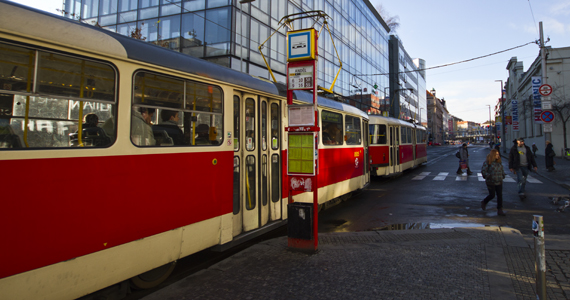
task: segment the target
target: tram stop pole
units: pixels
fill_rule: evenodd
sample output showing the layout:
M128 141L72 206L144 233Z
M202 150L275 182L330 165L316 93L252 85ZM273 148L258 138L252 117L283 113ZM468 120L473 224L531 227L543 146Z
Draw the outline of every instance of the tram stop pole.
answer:
M319 150L319 137L320 131L318 119L317 100L317 88L333 95L333 88L342 68L342 64L327 21L330 17L323 11L309 11L300 13L294 13L283 17L278 23L282 25L272 33L267 40L260 44L258 48L274 81L276 81L262 51L263 45L278 31L284 26L288 27L287 38L287 92L288 124L286 128L288 145L286 155L287 159L284 167L287 171L285 180L288 193L288 248L316 253L318 246L318 216L319 198L318 194ZM318 39L320 32L313 28L294 30L294 22L305 18L316 19L323 19L322 30L326 27L339 62L339 69L329 89L317 86L317 75ZM308 105L293 104L294 90L303 90L312 91L313 104ZM301 202L294 202L293 193L302 194L311 192L313 196L313 203L309 203L306 199Z
M537 299L542 300L546 300L546 271L545 254L544 231L543 216L539 215L534 215L532 226L534 237L535 264L536 274L536 293Z
M287 94L288 110L288 126L286 130L288 134L287 160L288 192L288 247L293 250L315 253L318 249L318 145L320 129L318 125L316 66L317 48L316 30L313 28L288 32ZM313 103L306 105L293 104L293 90L312 90ZM293 192L308 193L313 193L313 203L301 202L293 202Z

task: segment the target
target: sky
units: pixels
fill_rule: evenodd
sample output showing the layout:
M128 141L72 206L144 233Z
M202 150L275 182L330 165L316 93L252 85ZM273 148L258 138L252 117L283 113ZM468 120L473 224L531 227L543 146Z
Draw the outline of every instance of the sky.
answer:
M442 0L370 0L375 7L380 3L390 16L399 16L400 27L395 32L411 57L425 59L427 68L461 61L494 53L525 44L539 39L538 22L543 22L544 37L551 40L546 45L555 48L570 47L570 0ZM489 120L489 108L485 105L491 105L492 112L501 94L501 83L495 80L503 80L503 85L508 78L507 65L512 56L523 62L523 68L525 72L539 55L538 45L532 44L520 48L474 61L426 71L426 90L436 89L436 97L445 99L449 113L465 120L480 123Z
M410 57L424 59L428 68L484 56L528 43L539 39L538 22L543 22L544 35L551 40L545 45L555 47L570 47L570 0L428 0L370 0L374 6L381 4L390 16L399 16L400 27L394 33L399 37ZM426 88L429 90L436 89L436 97L445 99L450 113L464 120L481 123L489 120L489 104L492 112L501 94L501 83L495 80L502 80L504 84L509 76L506 67L509 60L514 57L523 62L524 72L539 55L538 45L531 44L520 48L469 62L427 71ZM62 7L63 0L12 0L12 1L54 13Z

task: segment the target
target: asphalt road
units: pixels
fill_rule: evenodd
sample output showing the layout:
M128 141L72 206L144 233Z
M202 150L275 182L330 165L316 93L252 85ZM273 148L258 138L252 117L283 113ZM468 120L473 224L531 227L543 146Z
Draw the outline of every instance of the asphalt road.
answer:
M568 195L568 189L532 173L526 186L527 199L522 203L517 195L516 175L509 172L507 160L503 157L503 165L510 178L504 182L503 195L503 209L508 216L497 216L496 198L487 205L487 210L483 211L480 206L480 201L488 195L484 181L480 181L478 174L486 156L490 150L488 146L469 146L470 164L473 175L457 176L458 160L455 156L458 147L454 146L428 147L428 162L424 165L393 178L372 178L369 187L350 199L326 210L319 214L319 232L362 231L384 229L388 230L401 229L473 227L489 225L513 227L525 234L531 234L533 215L543 215L545 225L545 234L570 234L569 212L555 212L557 206L551 204L551 197Z

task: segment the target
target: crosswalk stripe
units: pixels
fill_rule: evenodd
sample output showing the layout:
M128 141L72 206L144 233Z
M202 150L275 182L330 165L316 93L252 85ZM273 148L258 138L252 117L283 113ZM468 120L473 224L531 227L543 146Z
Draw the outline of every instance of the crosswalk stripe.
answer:
M438 181L445 181L449 175L449 172L440 172L431 180ZM423 180L433 172L421 172L420 174L415 176L410 180L419 181ZM468 181L469 176L465 173L455 176L455 181ZM527 183L535 183L542 184L543 182L529 175L527 178ZM516 178L511 177L511 175L506 175L503 181L504 182L512 183L516 183ZM477 172L477 180L484 183L485 179L482 177L482 173ZM475 176L470 176L473 177Z
M542 183L541 181L535 178L530 176L529 174L527 177L527 182L534 183Z

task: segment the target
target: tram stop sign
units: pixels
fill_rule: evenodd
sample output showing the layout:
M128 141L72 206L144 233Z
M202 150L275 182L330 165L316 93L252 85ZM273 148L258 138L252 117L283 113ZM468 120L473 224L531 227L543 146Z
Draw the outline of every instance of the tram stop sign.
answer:
M552 122L553 121L555 117L553 112L546 110L541 113L540 118L543 122L548 123Z

